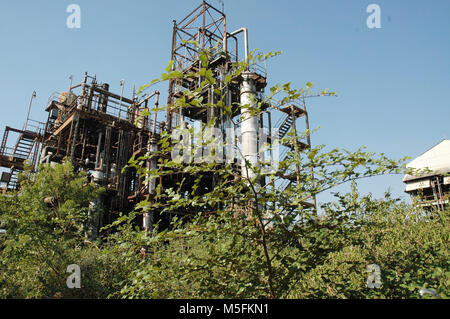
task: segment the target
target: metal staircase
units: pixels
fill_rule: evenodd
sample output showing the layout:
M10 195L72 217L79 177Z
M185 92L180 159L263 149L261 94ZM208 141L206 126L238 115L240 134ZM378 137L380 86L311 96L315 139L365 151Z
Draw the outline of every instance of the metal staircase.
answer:
M35 135L33 134L29 134L28 135L26 131L21 134L20 135L14 149L13 156L17 158L27 160L30 156L36 141Z
M6 127L2 142L0 149L0 166L10 169L10 176L9 180L6 184L6 189L18 189L18 174L25 169L24 168L26 161L35 167L39 150L39 139L41 131L35 132L24 130L20 130L9 127ZM15 143L14 147L8 147L8 138L11 132L18 134L17 142Z
M28 160L34 161L31 155L36 143L36 137L32 134L28 134L25 132L20 135L18 140L14 148L12 156L15 158L24 162ZM22 171L15 167L11 167L11 177L7 187L11 189L17 189L19 185L18 182L18 175Z
M282 139L289 133L292 128L294 121L298 118L306 114L306 112L295 104L289 104L288 106L278 105L278 109L282 111L287 114L283 119L283 117L278 121L279 131L279 138ZM293 154L288 152L293 150L295 146L291 143L282 143L282 145L286 147L282 153L280 157L282 161L292 158ZM285 178L280 185L280 189L285 190L289 187L297 184L296 180L292 178ZM300 148L306 148L310 146L302 142L298 141Z
M10 172L11 175L10 180L7 185L7 189L17 189L19 185L18 180L18 175L21 171L17 169L13 168L12 168Z
M284 138L289 131L292 126L293 122L293 117L288 115L284 120L281 125L279 129L279 137L280 139Z

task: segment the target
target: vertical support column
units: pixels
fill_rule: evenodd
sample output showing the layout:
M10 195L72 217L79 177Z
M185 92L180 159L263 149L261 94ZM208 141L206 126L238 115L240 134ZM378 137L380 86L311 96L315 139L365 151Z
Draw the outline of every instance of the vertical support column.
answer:
M153 231L154 218L153 217L153 212L149 211L144 213L143 218L143 226L144 230L150 233ZM150 174L147 173L146 176L147 185L146 185L149 195L154 197L156 189L156 178L150 178ZM157 145L157 141L155 137L150 137L147 147L148 155L150 156L156 153L158 149ZM156 170L157 166L157 161L156 156L147 161L147 170Z
M207 10L206 3L207 2L203 1L203 13L202 11L203 18L202 35L202 50L206 49L205 48L205 44L206 40L205 41L206 29L206 12Z
M169 132L172 128L172 107L173 101L174 87L175 83L173 79L169 79L169 90L167 102L168 107L167 108L166 119L166 123L168 127ZM172 45L171 60L175 62L175 51L176 45L177 25L176 20L173 20L173 26Z
M305 119L305 127L308 132L307 137L307 146L310 150L311 148L311 135L309 131L310 129L309 122L309 118L304 99L303 100L303 106L305 114L304 113ZM317 201L316 196L314 193L312 197L314 207L317 211ZM311 165L310 171L311 177L314 183L314 169Z
M83 110L87 105L87 96L86 98L87 92L86 87L87 83L87 79L88 75L86 71L85 74L84 79L81 86L81 92L78 101L77 109L79 110Z
M104 178L105 185L108 185L110 175L111 161L111 154L112 136L112 127L107 126L106 129L104 143L104 160L103 164L104 164L103 170ZM119 133L121 132L120 130Z
M98 107L98 111L104 113L108 112L107 111L108 97L106 94L101 94L100 97ZM105 83L101 85L101 88L106 91L109 91L109 84Z
M257 160L258 158L258 136L257 132L258 128L258 115L252 114L254 106L256 88L251 72L246 72L242 74L243 80L241 87L241 124L242 146L242 154L244 158L242 160L242 176L252 181L256 178L256 174L252 168L247 169L245 165L245 159L255 168L258 164ZM247 107L243 106L247 105Z
M294 149L296 161L296 181L299 186L300 183L300 153L298 137L298 133L297 129L296 124L297 117L295 111L295 109L292 105L291 109L292 125L294 133Z
M78 134L80 121L80 117L78 112L76 112L74 117L73 120L75 122L74 125L75 125L71 141L71 147L70 158L72 162L73 163L74 163L75 157L75 150L77 145L78 139Z
M264 130L264 113L261 113L259 117L259 131L258 142L259 140L258 147L258 155L261 162L265 162L265 158L264 147L267 142L267 134Z
M101 150L103 135L103 131L102 128L98 134L97 150L96 154L95 163L95 168L101 170L102 165L101 164Z
M443 195L440 182L440 177L437 176L436 178L436 182L438 193L438 199L439 197L438 204L439 210L443 210L445 209L443 199Z
M88 90L87 103L87 111L90 112L92 111L92 105L94 94L95 89L96 85L95 83L92 83Z

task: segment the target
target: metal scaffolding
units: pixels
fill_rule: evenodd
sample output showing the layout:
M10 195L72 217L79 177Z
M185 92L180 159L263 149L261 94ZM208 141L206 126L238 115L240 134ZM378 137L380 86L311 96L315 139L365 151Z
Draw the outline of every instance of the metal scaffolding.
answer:
M110 92L108 83L98 83L96 77L85 74L82 83L71 85L67 92L57 93L50 99L46 109L48 116L46 123L39 123L35 131L6 128L0 151L0 166L8 168L11 172L3 174L2 179L8 189L18 189L17 173L24 169L25 160L30 160L33 168L42 163L60 163L66 158L70 159L76 170L88 172L89 178L107 190L100 203L107 212L99 225L111 223L120 212L130 212L139 200L153 196L157 182L163 188L172 187L183 180L183 186L187 192L198 177L183 173L177 173L162 177L157 181L141 177L131 167L123 170L132 156L136 157L157 152L162 131L169 131L194 121L212 125L223 131L223 139L227 139L226 128L240 129L242 133L242 153L245 158L257 162L259 140L258 129L265 128L269 131L268 136L271 144L272 114L277 111L280 115L278 126L281 139L294 129L297 136L299 118L305 118L308 127L306 111L294 103L284 105L273 100L264 104L263 112L259 115L249 114L238 105L253 103L252 96L261 102L267 82L267 70L253 64L241 75L231 79L226 85L225 79L232 71L233 63L242 60L239 54L240 42L237 34L244 33L244 59L248 58L248 31L244 28L228 33L226 26L226 15L203 0L201 5L179 22L174 21L171 56L173 69L185 74L198 73L202 67L212 71L216 83L204 86L201 92L205 105L214 105L218 100L216 88L225 92L225 105L233 106L231 114L226 115L218 108L209 106L201 107L197 106L178 108L175 101L186 91L200 88L202 76L169 80L166 122L158 121L157 112L141 117L142 111L148 111L150 102L158 106L160 93L156 91L139 102L136 96L129 98ZM217 180L213 173L203 173L201 189L207 192L213 188ZM282 158L290 150L310 147L309 139L303 142L285 144ZM155 212L145 212L142 224L148 231L156 220ZM203 66L200 57L202 50L207 50L213 54L208 66ZM13 149L7 146L11 131L20 135ZM285 188L296 182L295 176L283 176L286 181L280 185ZM156 159L148 160L147 168L156 169ZM191 214L195 211L180 209L176 214ZM242 171L242 162L235 161L236 171ZM306 201L304 206L314 206ZM252 177L243 173L247 179Z

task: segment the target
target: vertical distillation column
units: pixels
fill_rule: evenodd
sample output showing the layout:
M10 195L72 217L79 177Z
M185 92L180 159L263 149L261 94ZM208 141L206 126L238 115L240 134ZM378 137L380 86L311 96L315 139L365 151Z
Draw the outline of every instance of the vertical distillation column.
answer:
M155 107L154 116L153 120L152 133L149 139L147 147L148 155L155 155L158 150L157 137L156 139L157 117L157 109L159 105L159 98L160 92L155 90L155 93L148 98L153 97L151 96L156 95ZM145 212L143 216L143 227L146 231L151 233L153 230L154 219L153 212L151 211L149 212ZM149 196L154 196L156 189L156 178L150 178L150 174L146 174L147 185L146 186L148 190ZM153 171L157 169L157 157L153 157L147 161L147 170Z
M253 73L249 72L247 66L247 71L242 73L243 80L241 84L240 100L241 104L241 125L242 147L242 162L241 173L243 177L248 179L253 182L257 176L254 169L258 166L258 115L252 114L255 109L255 102L256 86L253 77ZM243 27L229 34L229 36L234 36L240 33L244 33L245 62L249 64L249 56L248 33L247 28ZM245 160L246 160L251 164L252 168L246 167Z
M242 162L242 176L253 182L257 176L253 168L257 167L258 163L258 116L253 114L255 106L255 95L256 89L254 81L250 72L245 72L242 74L243 80L241 87L241 124L242 146L242 153L243 157ZM245 166L245 159L251 164L252 168Z

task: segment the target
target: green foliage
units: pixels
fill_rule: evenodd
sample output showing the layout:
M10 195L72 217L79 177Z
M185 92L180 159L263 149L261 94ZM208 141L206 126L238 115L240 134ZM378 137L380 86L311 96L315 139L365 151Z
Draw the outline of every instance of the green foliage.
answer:
M289 233L277 227L271 228L270 245L274 288L278 298L419 298L419 288L432 288L443 298L448 296L449 286L448 257L449 211L426 215L403 203L399 203L387 194L386 198L377 200L368 195L360 199L357 194L338 195L339 202L328 205L325 214L307 220ZM142 238L141 245L148 247L148 254L126 282L119 296L127 298L266 298L271 296L268 290L268 271L256 228L248 216L222 213L214 218L205 219L197 218L187 225L180 225L169 231L161 232L148 239ZM380 265L382 285L380 289L367 288L367 267L371 264Z
M3 197L0 206L2 210L2 220L7 226L10 233L19 235L24 233L29 234L48 234L54 238L65 237L69 239L83 237L83 230L89 218L90 204L101 195L101 190L93 183L87 183L85 173L75 173L71 164L67 161L62 164L58 164L54 167L46 166L41 166L37 174L26 172L20 176L21 190Z
M129 163L144 178L168 178L173 175L183 176L179 183L167 188L157 187L155 196L139 203L134 213L122 216L106 228L117 230L101 241L89 242L90 227L101 212L92 209L102 192L102 188L87 182L85 173L76 173L69 162L52 167L42 166L37 174L26 173L21 180L21 191L0 197L0 219L8 234L0 238L0 298L70 298L75 297L108 298L419 298L419 288L432 288L444 299L449 295L449 211L425 213L386 194L384 199L358 195L356 180L378 175L404 173L406 158L395 160L360 149L352 152L338 149L326 150L323 145L300 150L298 145L310 132L297 136L291 131L281 142L295 146L280 163L278 173L269 174L245 161L244 169L254 169L259 177L265 177L265 185L243 178L233 165L216 163L207 160L188 164L167 158L175 146L168 132L162 132L157 153L131 159ZM158 82L194 77L201 80L199 89L184 92L171 107L215 107L230 115L234 106L225 104L225 88L256 62L278 55L278 51L263 56L252 51L248 61L233 64L223 83L219 85L208 66L213 52L205 51L200 54L201 66L199 73L184 74L173 69L173 60L161 77L140 88L139 93ZM313 83L308 82L305 88L292 89L290 83L272 87L268 96L252 105L237 105L258 116L276 96L282 104L297 102L304 106L309 97L337 95L327 89L316 93L312 92ZM163 215L181 211L186 216L173 219L170 228L147 233L135 227L135 221L144 211ZM352 188L349 194L335 194L336 201L322 205L322 214L306 204L316 195L352 180ZM82 289L68 289L66 267L71 264L79 264L82 274ZM381 273L381 288L367 288L367 267L372 264L380 265ZM212 85L217 103L212 105L203 100L201 91ZM207 189L201 185L205 174L214 174L218 183ZM145 163L155 155L158 159L157 169L150 171ZM281 178L295 180L285 188L278 187ZM190 178L190 189L185 187Z
M95 298L104 298L113 291L112 287L117 284L116 280L120 277L123 264L114 253L106 249L100 250L95 243L88 241L86 236L89 231L87 224L92 222L93 209L91 203L97 200L103 190L95 184L87 182L86 173L75 173L72 165L68 161L53 167L46 165L40 167L38 173L25 172L20 178L22 190L0 197L0 219L7 232L0 246L0 298L70 298L74 297ZM67 265L78 264L82 270L82 289L68 289L65 280L70 274L66 273Z
M320 246L336 245L324 255L323 259L314 263L314 267L307 271L289 293L289 298L418 298L420 288L432 288L443 298L449 295L449 257L448 253L449 223L449 211L427 214L420 210L390 197L388 192L383 199L375 200L369 195L361 198L353 186L353 192L345 195L336 194L338 202L326 205L325 214L319 223L333 230L320 240ZM368 277L367 268L371 263L381 267L381 289L369 289L365 283ZM317 234L312 233L312 238L318 238Z
M315 147L301 150L296 146L280 164L280 171L275 175L264 175L270 182L260 186L251 180L246 180L230 165L219 165L209 162L190 164L160 158L157 170L147 171L143 164L150 157L146 156L129 161L140 173L162 178L175 174L197 177L189 194L183 188L184 180L174 187L163 189L159 187L154 201L147 200L140 203L137 209L163 214L181 210L198 212L197 218L174 222L171 229L148 236L139 235L140 241L136 246L147 247L148 255L131 275L118 296L128 298L418 298L418 288L433 287L444 297L448 292L448 256L445 248L448 240L448 212L441 214L439 219L423 216L414 208L391 198L389 194L381 201L368 196L360 198L354 184L351 194L344 195L336 194L337 202L324 205L321 216L303 203L314 196L343 183L373 176L404 173L406 158L394 161L383 154L368 153L362 148L354 152L336 149L325 151L325 145ZM292 90L289 83L272 87L269 95L250 110L255 116L262 112L262 106L281 93L281 104L299 100L303 105L308 97L337 95L327 89L317 93L312 92L313 83L308 82L305 89ZM200 107L212 106L202 100L200 93L207 85L214 85L219 102L215 105L225 112L230 110L223 102L224 90L203 68L198 75L206 79L197 91L184 91L184 96L176 100L175 107L180 108L194 105ZM378 264L382 270L382 286L380 290L367 288L367 267L371 264ZM225 80L226 85L261 57L252 55L248 63L237 63ZM213 172L218 176L218 183L208 191L201 190L202 175ZM174 149L169 136L163 134L158 155L169 153ZM297 183L291 183L285 190L274 187L281 176L297 176ZM310 132L298 137L291 132L282 142L295 145ZM208 65L208 52L203 52L201 65ZM263 172L246 162L244 167L256 170L260 177ZM161 80L176 79L178 75L168 75ZM205 218L205 213L215 211L212 216ZM426 265L419 261L422 257L427 260ZM314 177L309 173L314 168Z

